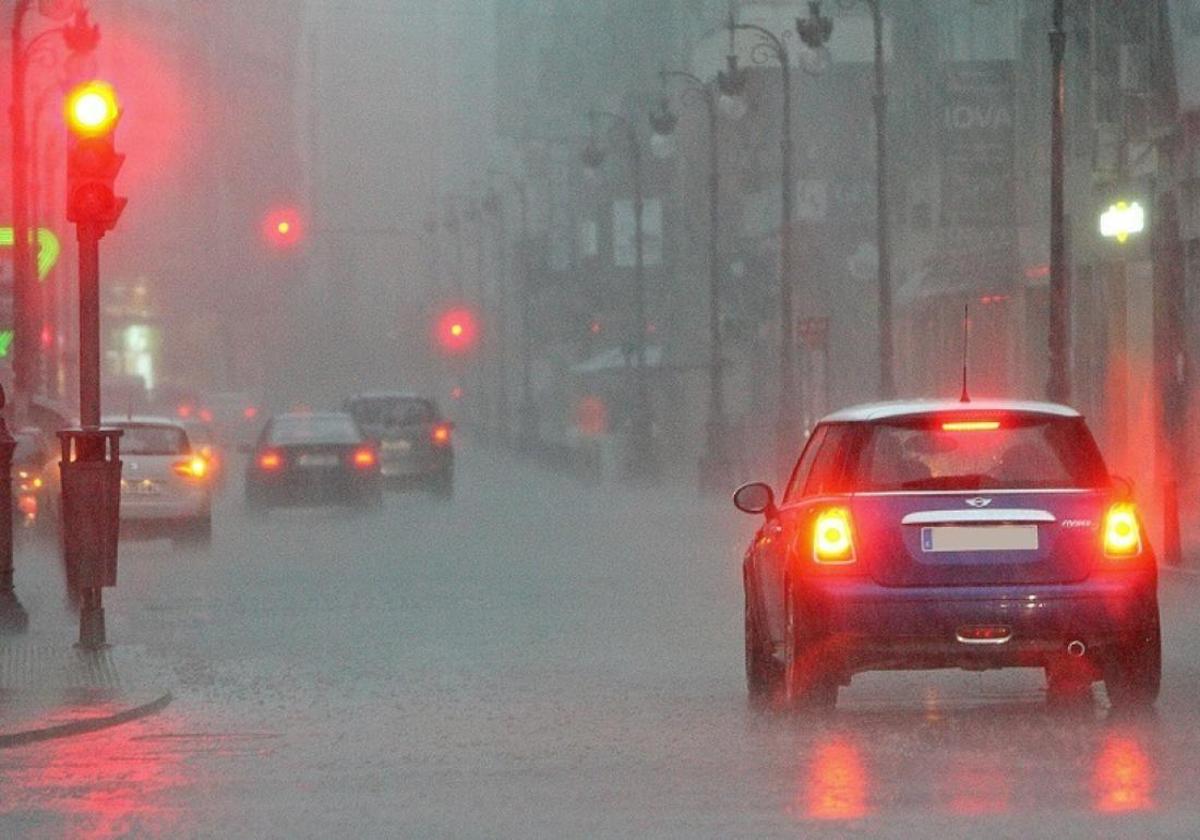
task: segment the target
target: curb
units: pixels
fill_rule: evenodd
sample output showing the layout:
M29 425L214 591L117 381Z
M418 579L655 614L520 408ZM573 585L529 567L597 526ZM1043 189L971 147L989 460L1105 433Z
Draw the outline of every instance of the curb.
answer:
M174 698L169 692L149 702L112 715L94 718L14 733L0 735L0 749L22 746L36 742L85 734L113 727L151 715L164 709Z

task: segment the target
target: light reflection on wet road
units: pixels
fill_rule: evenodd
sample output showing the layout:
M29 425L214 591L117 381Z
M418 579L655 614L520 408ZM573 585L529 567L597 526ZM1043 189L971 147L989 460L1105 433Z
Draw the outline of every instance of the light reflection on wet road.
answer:
M810 720L748 711L742 681L739 558L752 521L684 494L585 488L511 464L466 462L460 498L447 509L425 498L394 498L380 518L281 513L257 524L226 503L212 556L178 555L159 542L126 548L120 588L110 601L110 635L121 643L142 645L174 674L177 701L158 717L92 736L0 751L0 836L510 837L1095 836L1200 836L1200 774L1196 774L1200 634L1191 618L1200 584L1172 577L1165 582L1166 684L1157 716L1110 719L1102 691L1084 708L1048 708L1035 672L869 674L858 676L830 716ZM17 585L33 608L55 604L51 577L33 575L28 564Z

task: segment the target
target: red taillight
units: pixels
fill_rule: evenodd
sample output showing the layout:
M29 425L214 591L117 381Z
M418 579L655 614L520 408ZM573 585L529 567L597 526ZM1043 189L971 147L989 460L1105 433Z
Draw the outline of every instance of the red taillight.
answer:
M248 420L252 420L256 418L258 411L255 406L247 406L243 411L243 415L244 419Z
M449 444L451 439L451 430L449 426L444 424L439 424L434 427L431 433L432 443L436 446L445 446Z
M283 464L283 459L280 453L273 451L268 451L260 454L257 461L259 468L265 471L274 471L280 469Z
M813 534L813 561L822 565L845 565L854 563L855 559L850 511L842 507L828 508L819 513L815 522Z
M353 455L353 463L356 468L363 469L367 469L375 467L377 463L377 458L375 453L372 449L366 448L362 448L355 451Z
M1104 530L1104 552L1108 558L1123 558L1134 557L1141 553L1142 547L1140 524L1135 507L1132 503L1122 502L1111 505L1105 517Z

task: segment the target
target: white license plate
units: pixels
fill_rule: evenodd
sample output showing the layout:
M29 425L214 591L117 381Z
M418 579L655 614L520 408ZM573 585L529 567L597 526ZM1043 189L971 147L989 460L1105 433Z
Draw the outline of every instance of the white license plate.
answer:
M396 452L401 453L410 451L412 448L412 443L408 440L400 439L398 440L387 440L382 442L381 449L387 452Z
M1038 549L1038 529L1036 525L993 525L989 526L964 526L924 527L921 532L922 548L923 552L1017 551L1029 551Z
M150 480L136 481L122 482L122 492L131 495L161 495L161 489L159 484Z
M339 462L338 456L331 454L301 454L298 460L299 467L327 467L336 466Z

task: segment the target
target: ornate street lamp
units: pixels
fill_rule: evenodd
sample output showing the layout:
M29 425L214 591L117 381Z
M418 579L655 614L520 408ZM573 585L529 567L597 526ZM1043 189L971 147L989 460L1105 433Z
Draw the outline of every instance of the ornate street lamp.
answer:
M584 165L593 171L602 165L606 155L599 139L598 126L601 119L607 119L611 126L623 129L627 146L633 191L634 237L634 322L630 338L636 364L628 369L632 380L630 389L633 394L629 448L625 467L627 477L637 480L651 480L658 475L658 465L653 442L653 411L648 380L646 347L647 311L644 266L643 193L642 150L635 123L631 118L606 111L594 110L589 112L589 139L581 154Z
M86 9L78 10L70 23L44 30L26 43L23 34L24 22L32 7L32 0L16 0L13 11L11 35L11 165L14 241L13 302L15 332L13 354L15 410L19 418L24 415L35 384L41 330L36 318L34 276L30 239L28 150L26 127L26 80L31 61L52 36L59 35L73 57L93 52L99 40L99 27L89 23Z
M780 311L780 361L778 411L776 430L777 469L787 472L795 459L800 437L796 432L797 420L795 385L794 334L792 287L793 277L793 258L792 225L795 188L793 173L793 145L791 129L791 68L789 51L781 38L766 28L753 24L737 22L731 11L728 21L731 45L727 62L729 75L736 77L740 71L733 45L734 36L737 31L753 32L759 38L752 49L752 60L760 64L773 60L780 65L782 88L781 170L780 273L779 305ZM820 4L814 1L810 6L810 18L797 20L796 25L803 41L811 49L820 49L828 39L833 23L820 15Z
M708 117L709 147L708 195L709 203L708 265L709 271L709 398L704 451L699 462L699 485L703 492L717 491L727 482L731 466L726 437L727 423L725 413L722 376L723 360L720 320L719 200L720 196L719 163L719 110L733 115L738 113L745 82L745 71L740 71L734 66L729 74L720 74L716 88L706 84L698 77L688 72L663 70L660 74L664 88L670 79L683 82L683 97L703 103ZM677 118L669 109L665 96L657 111L650 116L656 137L672 136L677 124Z

